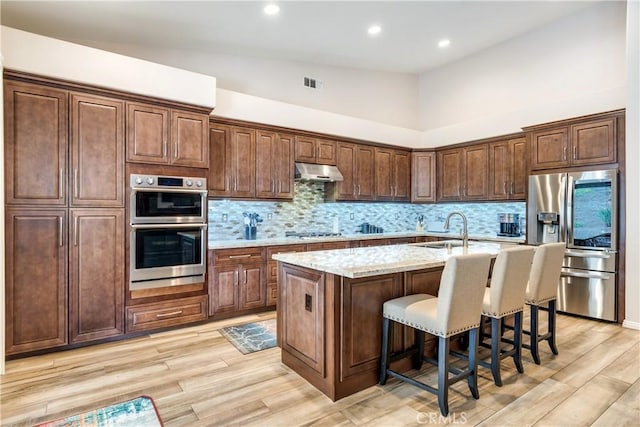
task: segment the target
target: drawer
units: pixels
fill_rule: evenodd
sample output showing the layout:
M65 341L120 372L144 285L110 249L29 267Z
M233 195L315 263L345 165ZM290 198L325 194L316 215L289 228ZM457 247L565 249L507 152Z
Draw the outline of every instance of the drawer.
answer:
M127 332L135 332L168 327L195 322L207 319L208 307L207 295L199 296L129 307L126 308L127 322Z
M327 242L319 243L307 244L307 251L327 250L338 249L344 249L350 247L350 241L337 241L335 242Z
M294 252L305 252L307 245L303 244L297 245L285 245L270 247L267 248L267 282L277 282L277 261L272 260L272 255L279 253Z
M232 264L254 262L264 262L263 252L263 248L259 247L255 247L253 248L238 248L217 250L213 251L211 262L214 264Z

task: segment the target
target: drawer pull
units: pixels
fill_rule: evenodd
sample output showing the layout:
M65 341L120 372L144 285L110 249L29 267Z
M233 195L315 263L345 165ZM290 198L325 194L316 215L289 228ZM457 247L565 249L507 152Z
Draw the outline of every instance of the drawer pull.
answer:
M183 314L183 310L179 310L177 311L176 311L165 313L156 314L156 318L162 318L174 316Z
M248 258L252 256L252 254L245 254L243 255L231 255L227 258L231 259Z

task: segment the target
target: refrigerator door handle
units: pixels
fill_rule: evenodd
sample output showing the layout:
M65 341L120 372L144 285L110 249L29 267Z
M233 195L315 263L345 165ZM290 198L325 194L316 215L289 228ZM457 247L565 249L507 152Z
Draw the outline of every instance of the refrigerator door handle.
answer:
M607 280L611 279L611 275L604 273L592 272L584 273L572 272L562 271L560 276L567 277L573 277L591 279L596 279Z
M568 257L587 258L596 258L607 259L611 258L611 253L614 253L611 251L607 251L591 253L583 253L570 251L566 251L564 255Z
M564 221L565 229L564 231L565 241L569 245L573 245L574 238L573 233L573 219L574 189L575 179L570 175L565 175L566 184L565 185L565 206Z

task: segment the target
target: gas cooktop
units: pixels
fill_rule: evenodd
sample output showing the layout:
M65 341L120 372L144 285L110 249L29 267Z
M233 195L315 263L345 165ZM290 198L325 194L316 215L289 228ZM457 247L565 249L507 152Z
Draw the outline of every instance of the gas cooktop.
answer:
M287 231L285 233L285 237L296 237L300 238L325 237L338 237L342 235L341 233L336 233L325 231L315 231L303 232Z

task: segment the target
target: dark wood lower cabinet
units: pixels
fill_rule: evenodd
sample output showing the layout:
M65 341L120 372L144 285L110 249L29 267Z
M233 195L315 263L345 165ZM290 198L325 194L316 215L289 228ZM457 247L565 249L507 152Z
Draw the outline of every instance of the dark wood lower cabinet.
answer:
M378 376L382 323L382 306L385 301L404 295L429 291L437 293L442 268L438 268L407 273L399 273L353 279L286 264L279 263L278 339L282 350L282 361L334 401L376 384ZM414 345L413 333L407 333L409 328L396 324L393 330L393 350L397 351ZM394 370L405 371L410 369L409 359L393 362Z
M124 209L71 209L70 250L69 323L69 340L72 344L120 335L124 332L124 230Z
M58 347L67 344L67 238L65 234L68 211L64 209L6 209L5 227L6 237L6 355Z

